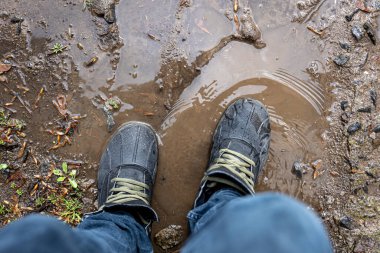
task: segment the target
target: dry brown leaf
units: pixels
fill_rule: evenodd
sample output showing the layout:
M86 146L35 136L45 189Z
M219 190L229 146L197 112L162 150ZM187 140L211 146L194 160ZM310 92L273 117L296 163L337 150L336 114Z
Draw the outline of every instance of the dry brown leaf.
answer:
M12 66L11 64L0 64L0 74L4 73L10 70Z
M0 82L4 82L8 83L8 80L6 76L0 75Z
M239 8L239 4L238 0L234 0L234 12L236 13L237 12Z
M203 20L202 19L200 20L196 23L197 25L202 31L211 35L211 33L205 28L203 24Z
M18 153L17 159L19 159L23 156L27 143L25 142L24 142Z
M237 15L235 13L234 16L234 21L236 28L237 31L241 30L240 29L240 23Z

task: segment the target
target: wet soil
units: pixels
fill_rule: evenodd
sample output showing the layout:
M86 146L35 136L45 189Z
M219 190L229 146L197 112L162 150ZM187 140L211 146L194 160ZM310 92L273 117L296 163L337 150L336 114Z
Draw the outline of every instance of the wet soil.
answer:
M16 157L21 147L1 150L0 162L11 165L11 174L20 173L28 182L20 186L27 194L32 183L27 179L41 173L41 164L59 164L66 160L78 161L70 167L77 169L81 195L69 189L70 194L82 201L81 213L97 209L95 184L98 160L107 140L115 129L125 121L138 120L150 123L157 131L160 138L159 166L152 204L159 214L161 221L153 225L153 235L171 224L180 225L186 230L186 215L192 205L200 180L207 165L213 131L222 112L231 102L240 97L249 97L262 101L267 107L271 117L272 139L269 159L256 191L278 191L294 196L311 206L324 220L328 227L337 252L370 252L379 243L377 227L379 186L378 182L376 136L368 137L377 123L376 108L369 91L377 92L379 59L378 46L373 46L368 37L357 43L350 33L352 24L343 17L352 12L359 1L312 1L305 3L298 1L239 1L238 9L234 9L234 1L225 0L201 1L138 1L117 3L115 11L116 21L112 19L112 1L59 1L4 1L0 4L1 60L10 62L13 66L5 75L9 81L1 83L1 106L13 110L12 116L26 121L25 138L34 155L21 162ZM66 95L69 111L83 115L77 128L70 137L72 143L56 150L49 150L57 139L45 131L54 128L61 117L52 102L60 94ZM35 205L36 195L24 194L16 199L24 209L15 217L7 216L2 222L39 210ZM294 161L308 163L322 158L322 167L316 172L310 166L300 180L292 171ZM376 30L376 12L360 11L352 22L359 25L369 20ZM15 192L3 174L1 201L14 199ZM29 101L31 114L16 99L11 106L6 105L12 98L11 90L17 91L24 101ZM349 66L341 67L333 63L333 59L342 53L350 55ZM121 103L117 109L104 112L104 105L110 97L117 97ZM346 134L347 127L359 120L364 127L353 136ZM348 215L355 225L355 229L342 228L340 220ZM350 107L343 123L340 102L346 99ZM56 55L50 50L58 42L66 48ZM46 90L36 109L34 102L42 86ZM357 113L358 108L371 107L371 113ZM346 42L351 49L344 51L339 42ZM14 17L23 18L23 22L13 23ZM368 215L358 217L363 207ZM60 216L47 207L44 211ZM51 184L55 187L62 187L53 180ZM115 123L112 127L110 114Z

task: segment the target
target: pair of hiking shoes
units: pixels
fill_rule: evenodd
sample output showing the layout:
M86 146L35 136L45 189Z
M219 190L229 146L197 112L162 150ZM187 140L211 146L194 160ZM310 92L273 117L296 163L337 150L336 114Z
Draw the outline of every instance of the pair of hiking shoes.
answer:
M194 208L205 203L214 192L225 187L233 188L245 195L254 194L254 187L257 182L260 173L267 159L270 139L270 129L269 116L267 110L260 102L250 99L239 99L230 105L223 114L214 133L212 147L208 166L195 199ZM111 211L127 210L136 216L143 226L148 229L151 222L158 220L158 215L151 206L152 191L157 170L158 150L158 143L155 131L150 125L139 122L130 122L121 126L110 139L102 155L98 175L98 188L99 192L98 199L100 210Z

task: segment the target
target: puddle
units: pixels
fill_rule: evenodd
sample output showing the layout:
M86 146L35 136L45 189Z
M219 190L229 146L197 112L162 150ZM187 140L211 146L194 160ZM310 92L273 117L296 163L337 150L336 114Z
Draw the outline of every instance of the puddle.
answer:
M90 93L86 87L84 91L87 97L98 89L110 96L116 95L130 106L115 115L117 126L128 120L139 120L147 122L154 126L161 138L159 166L154 192L153 205L160 215L160 222L153 225L153 234L163 228L171 224L179 224L187 228L186 215L190 208L207 164L213 131L223 111L231 102L240 97L249 97L259 100L267 106L271 118L272 130L272 139L269 160L257 187L257 191L279 191L296 197L310 204L314 203L314 188L318 186L318 181L314 181L310 171L301 182L291 173L293 162L297 160L306 161L321 158L323 150L320 130L323 124L324 98L323 84L319 83L319 77L325 75L321 45L315 46L311 32L298 23L289 23L295 6L285 2L271 3L257 0L259 8L253 8L254 16L263 33L263 38L268 46L259 50L247 43L236 41L229 41L225 44L219 44L235 30L225 17L223 9L228 8L225 1L212 1L205 3L197 3L187 9L178 11L176 2L166 1L160 6L154 1L138 1L134 4L126 3L119 3L117 13L126 19L119 18L119 27L124 44L120 51L120 61L117 67L115 80L105 89L97 81ZM95 160L99 156L108 136L102 114L96 114L97 121L84 123L84 131L95 138L84 138L77 143L85 141L88 153ZM163 76L163 86L179 86L176 94L166 93L165 87L162 92L155 81ZM164 105L169 95L174 101L169 112ZM196 73L192 73L191 66L202 63ZM312 67L313 75L305 70ZM148 112L151 116L144 116ZM247 2L246 6L253 5ZM137 73L137 77L131 74Z
M166 118L161 126L160 133L163 144L160 148L160 160L154 199L154 205L160 214L161 220L157 227L164 227L169 224L179 224L186 226L185 216L191 206L208 161L208 156L213 132L220 117L224 110L231 102L240 97L249 97L259 100L267 106L271 119L272 137L269 161L264 172L261 176L257 191L277 191L289 194L307 202L311 203L315 193L309 188L315 186L310 173L302 184L290 171L295 160L309 161L320 157L323 151L319 130L321 126L324 98L320 84L310 81L304 81L292 75L281 69L273 72L260 70L255 64L245 64L258 52L249 45L237 42L233 42L216 55L202 71L201 75L188 87L184 90L171 112Z

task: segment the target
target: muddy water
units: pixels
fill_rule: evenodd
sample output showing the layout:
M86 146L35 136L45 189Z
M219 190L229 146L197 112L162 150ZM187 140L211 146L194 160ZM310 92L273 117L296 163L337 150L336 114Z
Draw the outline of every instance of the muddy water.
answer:
M234 27L225 15L225 10L230 8L230 1L218 1L198 2L185 9L178 8L177 1L166 1L158 5L153 1L138 1L134 3L121 2L117 8L119 29L124 45L120 50L120 61L114 73L115 78L105 86L105 77L102 63L94 67L94 71L80 77L85 81L83 94L90 99L97 94L116 95L126 104L115 116L117 126L128 120L139 120L148 122L156 128L161 139L159 165L153 203L160 216L160 222L153 226L153 234L169 224L179 224L186 227L186 214L191 206L200 181L207 164L213 131L223 111L231 102L240 97L249 97L262 101L267 107L271 118L272 138L269 160L256 191L278 191L292 195L310 204L314 204L314 189L322 182L312 180L310 171L301 182L290 171L295 160L308 161L322 157L323 143L320 139L324 99L323 84L318 81L326 73L321 63L323 56L323 46L315 43L311 32L302 25L290 22L295 3L254 1L241 4L245 6L250 6L267 46L262 49L257 49L248 43L226 39L225 44L218 43L233 34ZM86 148L91 160L97 160L108 137L103 114L93 111L91 118L96 120L85 121L76 150ZM163 79L163 90L159 89L157 79ZM163 105L169 97L173 102L170 107ZM177 87L176 92L168 92L169 87ZM96 171L87 171L88 175L95 176ZM313 75L305 70L311 67ZM193 70L198 63L198 71ZM143 116L147 113L154 116Z
M201 178L207 165L208 157L213 131L223 111L231 102L240 97L249 97L259 100L267 106L271 118L272 130L272 138L269 161L265 171L261 176L258 191L270 190L283 192L297 197L310 203L314 197L311 187L315 184L310 178L306 178L303 183L295 178L291 171L293 162L297 160L311 160L320 157L322 152L319 128L321 124L321 116L323 97L321 89L317 83L305 82L281 70L272 73L267 71L258 71L254 65L246 64L251 57L247 52L250 46L239 43L234 43L225 48L211 60L208 66L204 68L201 75L187 88L183 92L171 112L162 124L160 133L162 142L158 176L154 203L161 215L162 221L160 225L175 223L185 224L185 214L191 206ZM242 64L231 64L238 62Z

